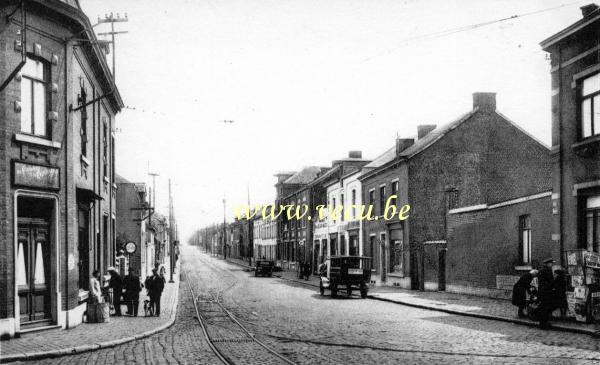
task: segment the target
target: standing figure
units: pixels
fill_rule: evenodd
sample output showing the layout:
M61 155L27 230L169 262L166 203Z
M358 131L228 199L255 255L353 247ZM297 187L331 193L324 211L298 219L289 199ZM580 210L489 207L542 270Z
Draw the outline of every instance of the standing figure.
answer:
M138 313L139 303L139 294L143 287L138 276L135 274L134 269L130 267L129 270L129 275L125 277L124 283L127 303L127 314L137 317Z
M150 284L149 294L150 298L150 305L155 315L158 316L160 315L160 301L162 293L163 292L165 283L164 278L157 274L157 270L153 268L153 275Z
M526 317L524 310L527 305L527 294L530 294L531 284L534 278L538 276L539 271L534 269L522 275L513 287L512 300L512 304L518 307L518 318Z
M93 303L97 303L101 302L102 295L100 285L100 274L98 270L94 270L90 279L90 302Z
M115 309L115 316L121 316L121 300L123 289L123 281L121 277L117 271L114 267L109 267L107 270L110 275L109 287L113 289L113 305Z
M561 314L561 318L565 319L568 306L566 297L567 287L566 272L560 268L559 270L555 270L556 277L554 282L555 286L555 291L556 299L555 306L559 308Z
M540 304L537 309L536 314L539 320L541 328L549 328L549 321L551 314L555 307L556 298L555 291L554 278L552 268L554 261L551 257L548 259L544 260L544 266L539 274L538 281L538 293Z

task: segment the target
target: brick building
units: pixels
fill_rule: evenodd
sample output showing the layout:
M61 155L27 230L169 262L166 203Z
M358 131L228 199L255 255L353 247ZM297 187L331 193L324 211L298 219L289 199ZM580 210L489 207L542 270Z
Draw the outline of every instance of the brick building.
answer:
M75 1L42 0L9 1L0 4L0 16L5 19L0 28L0 157L0 336L11 336L40 327L57 326L68 328L80 324L86 307L90 274L96 269L103 271L115 262L115 236L114 131L115 116L123 105L102 51L98 46L89 21Z
M147 191L144 183L133 183L116 174L117 193L116 206L117 228L116 237L117 247L122 250L128 242L133 242L136 246L136 251L132 254L128 254L129 260L129 267L133 268L135 272L138 276L147 276L152 268L147 265L152 265L152 259L148 264L148 259L146 239L147 219L142 219L148 215L149 209L149 205L147 201Z
M306 215L301 219L287 219L286 213L279 215L278 224L278 256L281 266L287 269L297 269L298 262L308 262L312 256L312 227ZM328 169L316 166L308 166L290 176L286 174L275 175L279 178L276 186L277 190L276 207L283 205L291 205L295 207L309 206L309 212L314 208L312 189L310 183L318 176ZM288 177L283 180L282 177Z
M497 255L495 246L508 238L501 232L471 232L473 237L456 236L448 237L448 212L457 208L484 205L488 206L517 199L524 199L550 190L550 173L549 150L513 123L496 111L495 93L474 93L473 98L473 110L454 121L438 128L428 125L418 127L418 140L398 139L395 146L362 169L363 202L373 205L379 220L363 221L364 241L364 254L374 258L375 282L415 289L444 290L448 279L460 280L460 272L467 272L474 265L479 265L492 272L494 268L486 264ZM394 203L398 208L410 203L409 219L401 221L396 217L391 220L382 219L386 202L391 195L399 195ZM487 254L476 258L464 252L464 245L485 245ZM549 213L539 210L543 205L533 205L531 214L537 216ZM519 253L517 248L511 254L516 257ZM518 231L515 227L514 237L518 237ZM538 244L550 244L542 240Z
M313 254L311 259L313 270L317 270L318 264L324 261L328 257L336 255L360 255L362 251L361 222L357 219L359 212L358 208L352 209L352 205L362 205L362 197L361 184L358 179L362 166L371 161L363 160L361 151L350 151L347 158L333 161L331 168L309 184L313 192L313 208L311 212L313 228L312 250ZM322 211L327 218L319 222L318 212L315 208L321 204L327 207ZM332 213L337 209L340 214L335 220Z
M579 248L600 253L600 116L596 110L600 108L600 61L598 40L600 32L600 8L594 3L581 8L583 16L580 20L543 41L540 46L551 55L552 121L552 154L553 172L552 205L553 222L552 227L552 238L561 251ZM561 263L565 267L564 256L560 255Z

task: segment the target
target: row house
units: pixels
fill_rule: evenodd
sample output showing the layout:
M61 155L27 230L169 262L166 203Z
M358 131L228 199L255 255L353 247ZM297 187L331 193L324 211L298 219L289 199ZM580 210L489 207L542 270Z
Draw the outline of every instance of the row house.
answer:
M9 337L41 328L55 327L70 328L81 323L88 295L90 274L96 269L102 271L116 262L115 231L115 217L114 142L115 115L124 107L120 95L89 21L75 0L7 0L0 5L0 16L4 20L0 26L0 159L0 227L0 337Z
M550 242L550 234L547 228L550 218L551 172L548 148L533 138L496 110L495 93L474 93L473 98L473 109L456 120L439 127L432 125L418 126L418 139L397 139L396 145L365 166L359 179L362 183L363 201L373 207L378 219L363 221L364 255L373 257L374 283L423 290L444 290L491 294L504 276L517 275L530 268L534 261L559 252ZM398 215L391 219L385 219L385 206L392 195L397 195L397 199L389 202L399 208L407 204L411 207L408 220L401 220Z
M361 151L350 151L347 158L333 161L331 169L320 176L311 183L315 197L315 202L312 214L314 224L314 231L312 245L313 256L311 260L313 271L317 270L319 264L323 262L325 258L337 255L362 255L362 225L358 218L362 201L361 183L358 178L362 167L370 161L363 160ZM320 205L326 206L322 212L324 219L319 219L319 212L316 208ZM339 216L332 216L335 211L339 212Z
M129 181L117 174L116 176L117 192L116 206L117 226L116 240L118 249L125 249L126 245L135 245L135 251L132 253L127 253L129 267L133 269L136 275L142 277L146 276L150 273L154 260L148 260L148 256L153 257L148 253L147 234L147 215L151 208L147 200L148 199L146 185L143 183L134 183Z
M312 255L312 230L313 226L308 219L308 214L299 219L294 218L288 219L286 213L279 215L278 222L278 258L283 268L294 270L299 262L309 262ZM324 172L326 168L315 166L310 166L302 169L276 184L278 194L276 200L276 207L289 205L296 208L305 209L302 207L307 206L309 213L314 209L313 198L313 190L310 183L319 175ZM280 190L287 195L279 195Z
M551 150L553 171L552 188L552 241L562 252L575 249L581 249L591 252L600 252L600 114L596 109L600 110L600 58L598 41L600 33L600 8L594 3L581 8L583 16L580 20L548 38L541 43L543 50L549 53L551 61L552 129L552 145ZM565 256L561 254L561 264L565 267Z
M253 244L252 239L252 220L246 219L240 219L236 216L234 220L230 225L231 236L230 239L231 248L229 256L233 258L246 260L252 257Z
M251 221L253 242L253 249L254 259L265 259L275 261L277 258L277 220L268 219L262 219L262 216L256 215L258 216L253 217Z

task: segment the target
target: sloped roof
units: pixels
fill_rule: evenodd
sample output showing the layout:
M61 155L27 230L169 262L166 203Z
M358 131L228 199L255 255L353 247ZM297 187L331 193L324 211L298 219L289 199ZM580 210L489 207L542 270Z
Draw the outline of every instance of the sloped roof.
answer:
M415 141L415 143L404 150L400 153L400 157L409 158L419 153L441 138L447 133L458 126L462 123L470 118L478 109L477 108L448 123L438 127L430 132L422 138ZM375 159L370 163L364 166L365 169L371 169L380 167L392 161L396 158L396 147L393 146Z
M441 138L446 134L457 127L472 116L479 110L476 108L449 123L448 123L437 128L430 132L422 138L417 140L414 144L404 150L399 155L403 157L409 158L419 153L434 143Z
M314 180L322 171L325 168L316 166L309 166L303 168L287 179L282 183L287 184L307 184Z
M122 176L116 173L115 174L115 182L116 184L125 183L131 183L131 182Z

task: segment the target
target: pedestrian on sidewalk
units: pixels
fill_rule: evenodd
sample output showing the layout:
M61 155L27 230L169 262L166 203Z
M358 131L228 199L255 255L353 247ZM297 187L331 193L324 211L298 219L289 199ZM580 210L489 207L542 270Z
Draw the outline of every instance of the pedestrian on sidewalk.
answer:
M568 306L566 295L567 289L567 282L566 273L563 269L559 269L554 272L556 274L554 282L555 286L556 302L556 307L560 309L561 319L565 319Z
M153 307L153 312L155 316L160 316L160 301L162 293L164 289L165 281L157 272L157 269L153 269L153 275L150 282L149 294L150 298L150 305L152 309Z
M512 304L518 307L518 317L521 318L526 317L525 311L527 304L527 295L531 293L531 284L534 278L538 276L539 271L534 269L522 275L513 287L512 300Z
M90 304L97 303L101 302L102 295L100 285L100 274L98 270L94 270L90 279Z
M536 311L536 315L539 321L540 328L549 328L549 320L552 312L556 307L555 305L556 301L555 286L552 268L554 261L551 257L543 261L544 265L539 274L538 281L538 295L540 303Z
M138 276L135 273L134 269L130 267L129 270L129 274L125 278L124 283L125 291L125 295L127 303L127 314L132 315L136 318L138 316L139 300L139 295L143 287Z
M123 291L123 281L121 277L115 268L111 266L107 270L110 275L109 286L113 291L113 304L115 311L115 316L121 316L121 302Z

